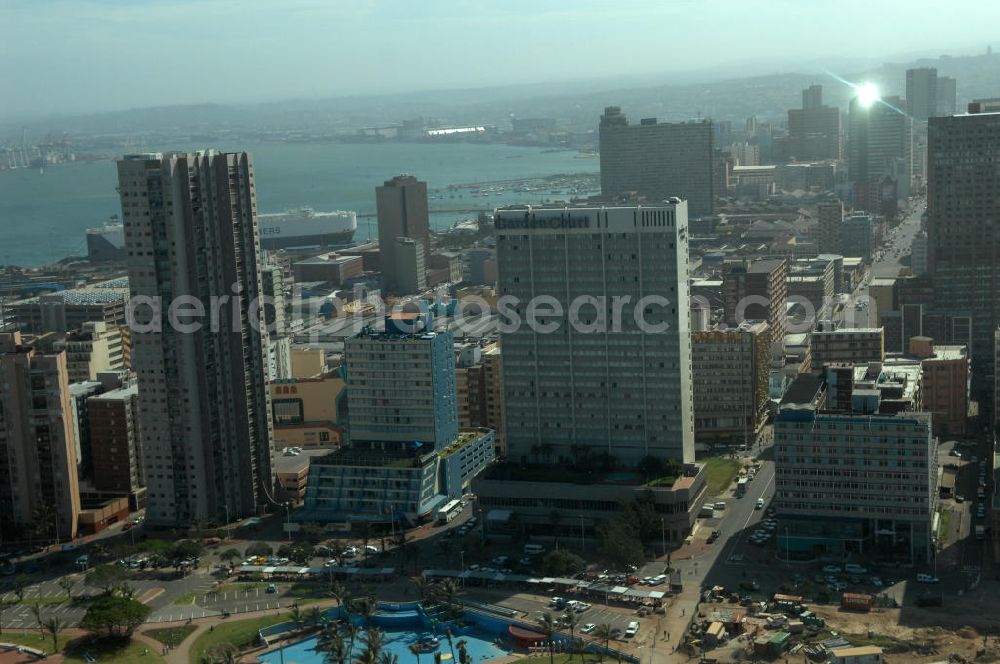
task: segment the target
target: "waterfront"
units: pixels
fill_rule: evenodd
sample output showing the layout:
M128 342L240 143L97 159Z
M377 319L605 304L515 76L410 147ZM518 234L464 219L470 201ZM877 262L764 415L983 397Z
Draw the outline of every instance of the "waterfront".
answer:
M209 146L222 150L248 150L254 155L259 212L280 212L292 207L309 206L317 210L356 210L361 216L375 212L374 188L398 173L410 173L428 182L429 189L443 189L450 185L491 182L574 173L598 173L598 159L578 158L576 152L491 144L448 143L444 144L404 143L367 144L249 143L234 146L226 143ZM120 212L115 163L110 161L60 164L43 170L21 169L0 173L0 264L36 265L86 253L85 229L99 225ZM432 208L488 208L515 203L538 203L553 196L547 191L518 192L509 188L476 198L462 192L429 201ZM440 230L474 214L458 212L432 214L432 226ZM374 218L362 217L355 237L359 242L377 236ZM195 149L206 146L171 145L154 149Z

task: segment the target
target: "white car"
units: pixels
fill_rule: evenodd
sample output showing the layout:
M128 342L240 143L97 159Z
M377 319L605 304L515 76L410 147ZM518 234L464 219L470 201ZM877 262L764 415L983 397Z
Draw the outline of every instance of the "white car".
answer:
M580 632L584 634L589 634L596 630L596 624L592 623L586 623L580 628Z
M860 565L851 563L853 564L846 564L844 567L845 572L852 574L866 574L867 572L866 568Z
M639 621L630 621L624 633L624 638L630 638L636 635L638 631L639 627Z
M833 565L827 565L822 568L822 572L829 574L838 574L842 572L841 566Z
M756 502L755 509L759 510L764 508L764 503L763 499L759 498L758 498Z

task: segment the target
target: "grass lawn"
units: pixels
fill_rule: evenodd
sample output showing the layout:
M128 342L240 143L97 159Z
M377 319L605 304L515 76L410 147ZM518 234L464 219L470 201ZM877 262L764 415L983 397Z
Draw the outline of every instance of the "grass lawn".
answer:
M196 596L193 592L189 592L182 595L177 598L173 603L175 605L189 605L194 604Z
M939 511L940 516L938 533L938 541L941 543L939 548L943 548L947 541L949 532L950 510L944 509Z
M733 481L740 469L740 463L735 460L719 457L713 457L705 460L706 465L708 494L714 496L724 493Z
M95 640L77 639L67 645L64 652L67 664L86 664L85 654L95 658L98 664L165 664L163 657L140 642L131 641L124 645L108 640Z
M580 654L562 654L556 653L553 658L554 664L568 664L581 662L581 658ZM549 655L531 657L519 660L519 664L549 664L550 660ZM598 662L602 661L602 656L595 653L585 653L583 662ZM614 661L614 658L609 656L610 661Z
M50 652L52 651L52 638L47 634L39 634L38 630L33 631L26 631L22 630L10 631L5 629L0 635L0 642L5 643L11 643L28 646ZM65 646L69 639L61 634L58 638L58 647L60 651Z
M204 654L212 648L222 643L229 643L242 650L256 643L259 629L288 620L287 613L251 619L222 622L216 626L214 630L204 632L192 643L190 651L190 662L201 662Z
M197 627L194 625L185 625L183 626L155 629L144 632L144 634L172 648L179 646Z

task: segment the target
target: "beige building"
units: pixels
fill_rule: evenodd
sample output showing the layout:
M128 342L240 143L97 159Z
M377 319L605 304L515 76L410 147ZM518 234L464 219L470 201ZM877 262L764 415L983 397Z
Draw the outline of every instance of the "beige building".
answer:
M77 536L81 508L77 475L77 460L73 436L72 410L65 353L43 354L22 343L21 333L0 333L0 468L0 509L5 539L21 535L22 539L50 540L56 536L65 542ZM51 518L51 527L41 520Z
M342 444L345 427L340 414L345 396L345 382L336 372L322 376L277 381L269 385L271 397L272 416L274 427L274 444L277 449L288 447L337 447Z
M743 261L728 265L724 271L722 291L725 310L725 321L732 326L737 326L745 320L767 320L770 329L772 340L779 341L785 334L786 305L788 294L788 262L783 259L768 259L755 261Z
M932 423L934 434L940 436L965 436L970 400L970 360L967 348L961 345L935 345L929 337L911 337L909 347L910 355L920 359L922 372L923 409L933 414Z
M695 439L700 442L752 442L766 420L768 409L768 381L770 368L769 333L767 323L763 321L754 323L746 321L736 328L693 333L691 343L695 422Z
M127 327L109 326L104 322L85 322L80 330L68 333L65 339L54 343L55 350L65 350L67 357L67 365L70 383L96 380L98 372L128 370L131 366L130 334Z

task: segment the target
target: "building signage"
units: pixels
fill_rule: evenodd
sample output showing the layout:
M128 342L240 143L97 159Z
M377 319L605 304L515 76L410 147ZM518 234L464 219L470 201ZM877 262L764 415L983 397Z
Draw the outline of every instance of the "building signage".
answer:
M495 219L495 226L497 230L540 229L554 229L589 228L590 217L559 216L543 217L526 216L513 218L504 216L500 216Z

